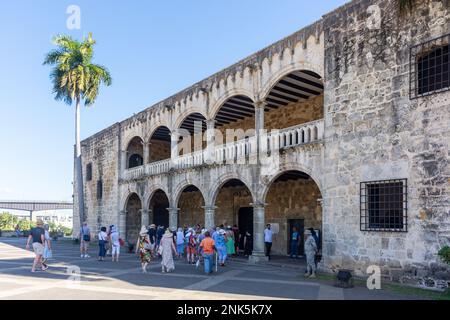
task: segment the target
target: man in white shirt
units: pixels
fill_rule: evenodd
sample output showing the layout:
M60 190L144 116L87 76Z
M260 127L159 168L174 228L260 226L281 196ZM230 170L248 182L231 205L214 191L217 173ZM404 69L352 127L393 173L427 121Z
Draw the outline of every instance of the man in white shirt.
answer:
M270 224L268 224L267 223L266 228L264 231L264 238L266 251L266 255L270 261L270 255L272 244L272 235L273 235Z

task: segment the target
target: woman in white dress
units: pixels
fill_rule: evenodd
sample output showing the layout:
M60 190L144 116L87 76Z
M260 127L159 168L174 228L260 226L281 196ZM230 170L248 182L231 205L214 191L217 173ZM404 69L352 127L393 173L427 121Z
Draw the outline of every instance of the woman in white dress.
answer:
M168 229L167 229L161 240L158 254L159 253L162 257L162 261L161 263L162 267L162 271L163 273L172 271L175 269L173 257L173 253L177 253L177 251L173 240L173 236L172 232Z

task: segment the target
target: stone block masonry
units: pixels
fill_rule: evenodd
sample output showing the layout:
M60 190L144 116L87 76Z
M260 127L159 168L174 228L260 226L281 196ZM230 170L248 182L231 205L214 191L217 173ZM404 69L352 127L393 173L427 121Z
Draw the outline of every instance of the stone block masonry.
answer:
M423 98L410 96L410 82L418 82L411 70L416 62L410 56L410 48L450 33L449 1L417 1L413 12L400 14L395 0L355 0L337 9L313 24L155 105L84 140L82 150L83 164L92 163L93 180L84 182L87 219L93 230L103 225L117 224L126 236L134 237L140 223L157 219L171 226L198 224L213 225L246 223L253 231L255 256L263 254L262 231L266 222L276 225L273 248L275 254L288 254L289 220L303 220L305 226L321 230L323 247L321 269L329 271L350 267L357 275L365 275L368 265L380 265L384 278L431 287L448 287L449 267L440 262L437 253L442 246L450 243L450 101L450 92L446 88ZM152 133L162 125L173 133L192 115L196 118L204 118L208 128L231 129L279 129L283 135L274 137L285 146L279 152L279 161L269 170L263 170L261 164L248 164L247 159L238 164L202 163L208 147L205 140L199 162L187 162L182 166L168 165L149 169L153 162L178 157L168 143L150 142ZM404 231L389 230L366 230L362 227L361 182L406 179ZM269 142L257 139L258 144L240 143L223 150L227 159L243 154L252 158L255 146L263 149ZM129 152L143 154L144 166L127 169L126 163ZM75 194L74 231L78 232L77 205ZM97 197L99 179L103 186L102 199ZM212 141L212 149L222 147L222 142ZM143 143L129 146L135 136ZM314 130L310 123L321 123ZM248 148L239 154L236 148Z

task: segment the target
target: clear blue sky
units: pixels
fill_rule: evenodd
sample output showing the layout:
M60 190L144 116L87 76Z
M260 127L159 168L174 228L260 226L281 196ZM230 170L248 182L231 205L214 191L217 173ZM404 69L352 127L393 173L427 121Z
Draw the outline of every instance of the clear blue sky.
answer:
M63 33L79 38L91 31L97 41L95 61L108 67L113 77L113 86L102 89L94 107L82 110L81 129L84 138L153 104L222 69L319 19L322 15L348 1L342 0L318 0L314 1L292 0L262 1L251 0L129 1L53 1L49 0L29 1L0 1L0 71L0 113L1 117L0 134L0 199L72 200L74 117L73 108L53 99L49 77L49 68L41 65L45 54L54 47L51 42L52 36ZM81 30L67 30L66 25L66 9L71 3L81 7Z

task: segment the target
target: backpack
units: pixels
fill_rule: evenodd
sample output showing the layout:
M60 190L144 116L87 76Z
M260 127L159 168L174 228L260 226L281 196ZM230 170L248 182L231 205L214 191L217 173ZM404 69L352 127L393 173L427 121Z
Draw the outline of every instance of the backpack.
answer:
M190 247L195 248L196 246L196 241L195 237L191 234L188 239L188 243Z

